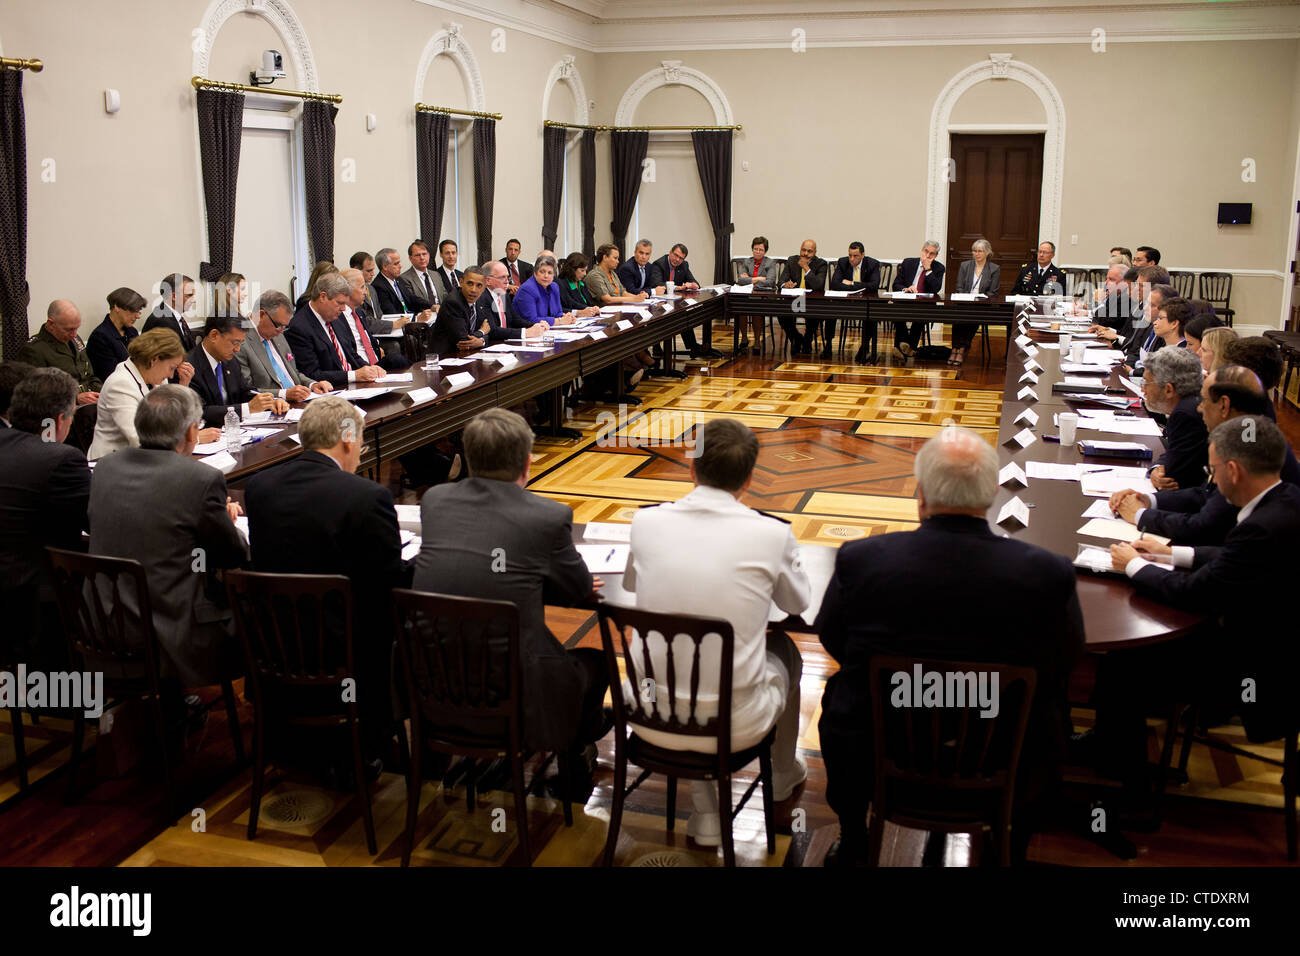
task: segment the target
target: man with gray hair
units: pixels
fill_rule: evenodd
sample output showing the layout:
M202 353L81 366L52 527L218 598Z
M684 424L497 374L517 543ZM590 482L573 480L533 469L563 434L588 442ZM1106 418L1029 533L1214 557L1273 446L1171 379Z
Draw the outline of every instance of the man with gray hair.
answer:
M937 240L927 239L923 244L919 257L907 257L900 263L893 282L893 290L914 294L937 295L942 291L945 266L936 259L940 248ZM926 323L921 321L910 323L895 323L895 350L905 358L910 358L916 350Z
M592 600L602 582L592 577L571 539L572 510L566 505L526 491L534 435L521 415L495 407L472 419L463 432L464 455L470 478L430 488L421 499L422 546L415 562L413 588L481 599L511 601L519 610L524 711L523 738L528 749L560 752L576 761L586 755L590 771L595 751L587 746L606 734L612 725L601 707L609 680L602 651L592 648L565 649L547 629L543 604L576 605Z
M349 283L349 295L347 303L339 314L339 321L349 331L354 352L370 365L377 365L386 371L399 372L409 368L410 364L393 345L386 350L376 337L380 334L381 324L368 314L367 297L367 287L362 270L348 268L340 271L339 275Z
M1070 724L1067 691L1069 674L1083 647L1084 630L1071 560L991 531L987 517L998 493L998 455L985 439L967 429L948 427L925 443L915 460L919 524L917 530L870 537L841 546L816 625L822 643L842 669L827 682L819 731L827 775L827 801L840 817L841 839L837 862L860 861L866 850L866 811L873 795L872 708L869 668L871 656L884 654L1034 666L1039 674L1017 780L1013 857L1022 856L1037 813L1059 782Z
M273 391L276 396L291 402L305 402L311 393L324 393L333 389L329 381L312 379L300 371L282 334L290 325L293 310L291 302L284 293L274 290L266 290L254 302L251 311L252 332L245 340L236 356L242 373L254 389Z
M148 581L154 629L162 649L161 672L178 697L180 688L210 686L243 674L243 659L222 582L215 577L216 570L241 566L248 558L244 542L233 521L242 511L228 497L223 472L191 456L202 427L203 409L199 395L189 387L166 384L151 389L139 403L134 420L141 446L121 448L97 461L89 502L90 553L141 562ZM131 605L126 611L135 615L139 609Z
M351 287L347 279L336 273L323 275L317 282L315 297L301 305L284 334L301 371L312 379L324 379L336 388L345 388L348 384L376 381L386 374L384 369L369 363L357 354L352 343L352 334L339 317L350 301Z
M50 367L33 369L15 386L7 414L10 427L0 429L0 605L5 611L5 626L0 629L0 658L8 662L42 660L40 649L59 653L64 644L44 550L47 545L74 550L80 549L81 533L86 527L91 475L83 452L64 442L72 426L79 388L76 378L57 368Z
M1157 490L1163 491L1194 487L1203 483L1205 474L1207 430L1199 410L1202 382L1202 368L1198 357L1185 348L1174 347L1161 349L1150 354L1143 372L1143 398L1148 411L1168 417L1164 427L1165 452L1156 459L1150 473L1151 481Z

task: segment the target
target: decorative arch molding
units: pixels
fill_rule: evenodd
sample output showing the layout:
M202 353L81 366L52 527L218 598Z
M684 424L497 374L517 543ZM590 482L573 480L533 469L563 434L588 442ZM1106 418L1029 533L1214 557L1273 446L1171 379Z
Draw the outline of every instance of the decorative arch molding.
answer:
M470 100L469 110L485 111L485 96L482 74L476 57L462 34L461 24L452 23L433 35L424 48L417 68L412 103L422 102L428 72L437 56L447 56L454 62L461 76Z
M544 120L548 117L549 105L552 93L555 87L562 82L568 85L574 98L576 107L574 122L579 125L587 125L589 121L589 103L583 82L576 65L576 57L570 54L563 57L553 65L547 77L542 100L542 116Z
M648 94L659 88L672 85L684 85L702 94L713 110L715 126L734 125L733 114L729 103L722 89L712 78L697 70L682 66L681 61L661 61L661 67L647 72L629 85L618 105L614 123L618 126L634 126L636 110Z
M1038 97L1046 113L1040 209L1039 236L1059 244L1062 197L1066 119L1064 103L1058 91L1045 74L1033 67L1017 61L1008 53L994 53L985 61L978 62L954 75L936 99L931 118L926 207L926 236L937 239L946 251L949 195L948 167L951 115L957 102L965 92L984 80L1013 80L1026 86Z
M193 75L207 78L213 42L227 20L239 13L252 13L268 21L284 42L297 79L304 90L311 92L319 91L316 67L306 32L294 10L286 0L213 0L203 15L198 29L203 31L193 38Z

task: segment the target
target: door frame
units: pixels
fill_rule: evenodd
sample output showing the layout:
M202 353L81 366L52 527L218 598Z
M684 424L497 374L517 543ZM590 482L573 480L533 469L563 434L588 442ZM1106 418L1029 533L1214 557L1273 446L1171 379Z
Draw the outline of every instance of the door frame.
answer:
M314 263L310 261L310 252L306 226L306 205L303 166L303 152L302 105L294 101L287 102L281 98L253 95L246 100L241 129L256 129L288 132L293 244L291 264L292 271L286 287L292 300L297 296L297 282L305 282L310 275Z

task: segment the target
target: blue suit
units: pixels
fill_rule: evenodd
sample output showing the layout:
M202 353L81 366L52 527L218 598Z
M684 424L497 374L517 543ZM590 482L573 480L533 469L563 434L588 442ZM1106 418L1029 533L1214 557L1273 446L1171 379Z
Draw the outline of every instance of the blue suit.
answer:
M513 300L513 309L520 319L527 320L530 325L538 321L546 321L551 325L564 311L558 286L554 281L545 287L541 286L533 276L521 284Z

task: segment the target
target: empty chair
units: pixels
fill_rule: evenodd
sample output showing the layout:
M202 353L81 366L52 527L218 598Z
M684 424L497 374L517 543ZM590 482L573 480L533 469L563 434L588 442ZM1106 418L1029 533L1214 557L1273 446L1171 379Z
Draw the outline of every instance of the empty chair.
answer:
M775 726L757 744L735 752L730 750L734 637L729 621L628 609L602 604L598 609L602 641L613 683L619 679L618 654L622 653L630 695L616 684L611 690L615 720L615 773L612 808L603 865L612 866L626 797L654 772L668 777L666 824L670 832L675 826L677 779L717 781L724 865L735 867L733 820L761 784L768 853L775 853L774 811L771 750ZM718 699L702 707L696 693L706 641L710 646L706 652L720 655ZM649 744L637 735L638 728L699 738L712 752L677 750ZM757 759L761 771L732 811L731 776ZM667 685L667 716L660 714L658 705L636 689ZM690 674L689 705L685 714L678 713L679 672ZM675 649L684 637L688 641L689 665L684 672L674 659ZM665 656L665 673L656 676L653 660L662 645ZM625 784L629 761L643 770L630 787ZM632 649L633 638L640 637L640 654Z
M357 694L346 692L348 686L357 688L353 642L351 581L343 575L274 574L244 571L226 571L226 582L231 606L248 663L248 685L254 708L254 743L253 776L247 838L255 839L265 778L267 717L273 713L277 726L348 729L356 790L362 809L367 846L372 855L377 853L371 802L363 766Z
M879 290L887 290L891 288L892 284L895 265L892 263L880 261L880 279Z
M1235 313L1230 307L1230 299L1233 277L1231 273L1223 272L1202 272L1200 276L1200 298L1207 300L1215 307L1215 313L1221 317L1227 325L1232 326Z
M427 751L486 760L509 759L520 845L526 862L532 864L523 768L528 755L523 742L523 699L520 656L520 626L518 609L512 602L464 598L403 589L393 589L393 611L411 725L411 762L408 780L406 821L401 864L408 867L413 845L422 782L421 767ZM560 797L566 826L572 826L571 767L567 753L557 753L561 787ZM469 805L473 805L472 784L467 784Z
M1072 297L1083 296L1087 290L1086 286L1091 284L1091 278L1092 270L1081 268L1070 267L1063 270L1066 276L1066 295Z
M1002 866L1011 864L1011 828L1016 776L1037 679L1035 669L985 662L973 663L880 655L872 657L869 666L873 720L874 790L870 823L868 861L878 866L885 822L927 831L993 833L993 848ZM999 698L996 712L985 711L973 686L960 703L948 698L942 707L913 705L912 694L904 694L901 706L893 703L899 691L908 685L896 682L895 673L913 677L918 666L922 674L982 674ZM911 687L917 699L921 698L921 687Z
M1194 297L1197 283L1195 273L1187 271L1170 271L1170 283L1176 291L1179 297L1190 299Z

